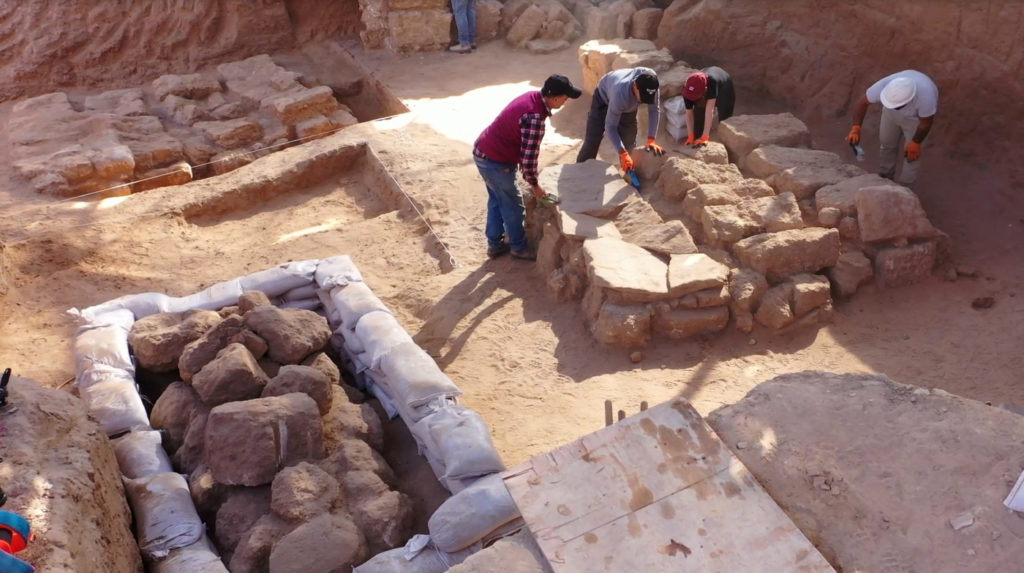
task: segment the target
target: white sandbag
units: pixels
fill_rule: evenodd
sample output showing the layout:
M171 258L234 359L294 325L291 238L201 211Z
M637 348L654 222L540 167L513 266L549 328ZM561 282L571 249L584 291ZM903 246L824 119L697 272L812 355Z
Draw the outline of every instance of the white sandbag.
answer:
M137 530L138 545L144 557L150 560L158 560L168 555L171 550L189 546L198 541L204 532L203 524L195 510L185 478L178 473L161 473L134 479L125 479L124 483L133 512Z
M228 570L221 560L216 549L205 533L199 540L191 545L170 551L166 557L155 564L151 569L152 573L228 573Z
M314 298L298 300L283 301L277 306L280 308L295 308L313 311L319 309L321 306L320 300L314 297Z
M162 293L141 293L143 294L127 295L81 310L73 308L67 311L71 314L79 317L87 322L92 323L96 317L108 312L124 309L131 311L136 319L156 313L167 312L169 297Z
M280 295L280 298L285 301L299 300L316 298L318 289L317 285L313 282L291 289Z
M666 115L674 115L678 116L685 115L685 99L681 96L675 96L664 100L663 104Z
M331 346L350 355L361 354L365 352L365 348L352 329L350 330L343 326L340 326L334 330L330 339Z
M406 422L407 427L417 443L419 454L426 458L435 476L440 481L446 472L444 461L436 444L433 440L428 423L423 420L413 422L407 418L403 418ZM448 486L442 482L442 486Z
M681 127L673 125L672 123L666 123L666 130L672 138L676 141L680 141L684 140L687 136L687 131L685 125L681 126Z
M134 372L121 368L92 363L87 366L83 369L77 370L76 375L75 382L80 391L85 389L98 382L102 382L112 377L123 377L134 381Z
M460 405L455 405L437 411L424 418L439 455L443 458L446 469L444 477L456 480L503 471L505 467L493 444L486 424L479 414Z
M403 343L413 343L412 339L392 315L388 312L376 311L363 315L355 325L355 334L365 348L363 361L371 368L378 368L381 360L390 350Z
M455 494L439 506L428 520L428 531L435 546L445 552L455 552L470 546L505 524L519 517L520 513L513 499L507 490L500 474L494 474L483 478L464 490Z
M100 365L135 372L127 342L128 330L121 326L103 325L87 325L81 327L75 332L73 344L73 353L76 372L84 370L94 365Z
M135 315L130 309L118 309L95 314L89 324L92 326L117 326L122 328L129 333L135 321Z
M330 296L330 291L328 290L316 288L315 294L320 301L322 305L330 327L334 330L340 327L341 321L337 308Z
M169 312L183 312L196 309L207 310L215 310L236 304L244 289L237 278L215 284L208 288L193 294L183 297L171 299L169 306Z
M414 342L405 342L392 348L380 358L379 369L388 377L390 394L409 407L417 407L439 397L460 395L461 391L440 369L432 358Z
M343 287L337 287L331 290L331 297L337 308L343 325L351 329L355 327L362 316L375 311L382 311L393 314L387 307L372 291L365 283L355 282Z
M134 430L151 429L145 409L138 393L134 379L128 373L118 370L111 370L106 372L88 387L79 387L80 394L91 416L96 419L107 435L111 436Z
M337 255L339 256L330 257L319 261L315 270L314 279L320 288L331 289L338 286L344 286L353 282L363 282L363 277L352 260L348 255Z
M259 291L264 293L269 297L277 297L292 289L311 283L319 261L315 260L305 260L280 264L275 267L247 275L237 279L243 291Z
M467 558L481 549L479 544L472 545L461 551L453 553L447 553L440 550L429 542L429 536L423 535L415 535L405 546L396 548L380 553L353 569L353 573L442 573L452 567L461 563ZM423 538L427 538L424 546L419 547L423 542Z
M383 388L369 380L364 384L367 391L372 395L377 398L387 415L389 420L393 419L399 414L393 403L391 398Z
M126 478L133 479L158 473L173 472L172 464L162 444L161 432L154 430L142 430L128 433L111 441L121 472Z

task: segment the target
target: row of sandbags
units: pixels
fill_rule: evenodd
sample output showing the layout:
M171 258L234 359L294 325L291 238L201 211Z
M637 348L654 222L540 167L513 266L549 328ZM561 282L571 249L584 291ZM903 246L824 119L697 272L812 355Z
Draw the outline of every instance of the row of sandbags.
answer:
M127 496L133 512L140 551L155 573L226 573L227 569L207 535L193 503L186 478L175 472L163 446L160 432L152 429L136 385L134 364L130 354L127 337L135 320L151 314L199 309L213 310L237 303L238 298L245 290L260 290L277 299L280 305L306 308L320 305L314 289L309 289L318 261L304 261L284 265L214 285L204 291L185 297L172 297L159 293L147 293L122 297L80 311L70 310L82 322L75 334L73 348L78 390L90 413L112 440Z

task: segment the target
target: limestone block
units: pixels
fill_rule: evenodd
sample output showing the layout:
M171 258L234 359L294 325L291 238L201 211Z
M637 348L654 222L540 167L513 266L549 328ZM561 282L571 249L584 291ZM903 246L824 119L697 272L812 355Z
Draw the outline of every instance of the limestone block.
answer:
M205 365L192 377L191 384L206 405L212 407L228 402L255 398L260 396L268 381L267 375L263 372L250 352L241 343L231 343L219 352L214 359Z
M873 276L872 262L860 251L849 251L841 254L835 265L827 270L827 274L838 297L851 297L861 285L869 281Z
M512 26L522 13L535 4L529 0L509 0L503 4L501 11L501 30L506 33Z
M817 308L831 302L830 289L830 284L826 276L813 274L802 273L791 277L790 281L794 285L792 297L792 309L795 317L800 317Z
M501 15L503 4L497 0L477 0L476 7L476 31L477 41L480 42L493 39L497 37L501 28Z
M658 181L658 185L663 193L667 198L680 201L684 199L690 190L694 189L699 185L711 183L734 183L744 180L743 176L735 165L731 164L723 165L709 164L691 159L678 157L672 157L666 162Z
M881 177L875 174L864 174L821 187L814 195L815 208L820 211L826 208L838 208L843 216L856 216L856 209L855 198L856 194L861 188L878 186L893 185L892 181Z
M765 275L770 282L780 280L790 275L802 272L815 272L823 268L836 265L840 252L840 238L837 230L813 227L802 229L795 229L757 235L743 239L734 244L732 250L743 266L749 267Z
M670 297L680 297L690 293L709 288L719 288L727 285L729 274L729 267L718 262L703 253L672 255L668 266L668 288Z
M619 305L607 302L601 306L597 319L592 328L593 335L598 342L611 346L622 347L638 347L646 345L649 341L651 336L651 309L646 305Z
M654 43L648 40L630 39L618 39L612 40L596 39L583 43L578 49L578 58L582 67L583 83L582 90L591 94L602 76L612 70L612 63L620 52L639 52L656 50ZM588 4L585 10L589 13L591 9L600 11L601 10ZM587 38L601 38L588 33Z
M661 99L663 102L672 97L679 96L681 93L686 80L692 72L697 70L685 62L681 61L676 61L668 71L658 73Z
M698 249L687 228L677 219L639 228L622 236L624 240L653 252L668 255L697 253Z
M855 201L861 241L867 242L889 240L900 238L926 238L936 236L936 231L927 217L918 197L908 188L893 184L862 188L855 193Z
M793 284L787 281L769 289L763 297L754 317L757 322L772 329L779 329L789 325L795 320L790 303L792 298Z
M424 51L440 50L446 47L449 43L452 15L449 10L412 10L397 12L388 12L388 20L389 34L386 43L391 50L397 52Z
M259 124L246 118L241 118L236 120L218 121L203 121L195 123L194 127L204 133L210 140L227 149L241 148L260 140L264 132Z
M632 37L630 26L632 15L636 12L637 8L632 0L614 0L605 6L609 13L615 14L616 20L614 35L611 37L618 38L628 38Z
M823 227L837 227L842 217L842 213L839 208L833 207L826 207L817 212L817 220L819 225Z
M874 272L877 284L882 287L902 286L918 282L928 277L935 265L936 259L936 241L927 241L900 247L886 248L879 250L874 259Z
M732 309L734 316L743 313L749 313L756 308L764 294L768 289L768 283L763 274L748 268L730 270L729 289Z
M505 40L510 45L519 48L525 47L526 43L535 38L539 35L545 22L545 12L535 5L530 5L516 18L506 34Z
M732 205L738 203L742 200L761 197L771 197L775 195L775 191L763 180L749 178L735 183L713 184L700 184L688 193L683 201L683 211L687 216L696 221L700 221L705 207L716 205Z
M730 301L730 293L727 286L723 285L724 286L704 289L686 296L693 296L696 300L696 308L707 308L727 305Z
M137 193L160 187L182 185L193 180L193 172L190 164L186 161L180 161L166 167L156 168L139 174L139 178L138 182L132 184L131 188L132 192Z
M701 221L707 242L714 245L730 245L743 238L760 233L802 228L804 226L799 208L792 193L783 193L776 196L744 199L735 204L707 206L703 211Z
M297 527L272 546L269 558L269 570L278 573L308 573L312 571L349 571L357 564L365 560L367 556L366 542L363 534L353 521L345 513L337 514L325 513Z
M388 6L388 0L359 0L359 10L362 27L359 34L364 47L370 49L384 48L388 34L388 22L387 18Z
M599 6L590 6L585 12L582 22L584 29L584 34L586 38L609 39L623 37L619 34L618 25L619 16L606 8Z
M811 146L811 135L806 125L789 112L777 114L755 115L742 115L734 116L720 123L718 133L720 139L741 168L744 166L744 161L751 151L763 145L772 145L795 148L807 148Z
M718 332L727 326L729 319L729 309L723 305L711 308L691 309L680 308L674 309L662 314L655 315L653 321L653 330L655 334L661 335L674 339L682 339L700 335Z
M799 199L810 197L820 188L826 185L833 184L848 178L864 174L863 170L858 167L845 163L839 156L831 152L774 145L762 145L750 153L745 159L745 169L757 177L765 179L778 192L790 191Z
M618 54L612 62L612 70L640 67L646 67L651 69L658 73L669 70L674 62L674 58L666 49L660 50L652 50L640 52L623 52Z
M681 147L677 152L680 157L692 159L706 163L724 165L729 163L729 159L727 151L724 145L717 142L712 141L699 147L685 146Z
M575 271L565 267L561 267L551 272L546 281L546 288L549 295L553 300L560 302L566 302L577 299L583 293L585 286L585 278Z
M285 396L262 398L223 404L211 409L206 425L203 458L217 482L232 485L258 486L270 483L281 468L306 460L323 458L322 430L319 412L315 402L306 394L294 393Z
M145 101L143 91L137 88L129 88L109 91L86 97L83 103L84 110L89 111L127 116L149 115Z
M855 218L847 216L840 219L836 227L839 231L842 239L855 243L859 243L861 241L860 237L859 224Z
M643 248L612 238L584 240L583 251L587 264L587 274L590 285L601 288L617 303L643 302L664 298L668 293L668 284L667 280L668 266L658 258Z
M186 74L182 75L168 74L159 77L151 83L157 99L163 100L170 95L196 100L202 99L212 94L220 92L222 88L216 78L200 74Z
M330 115L340 107L335 99L331 88L327 86L318 86L316 87L265 99L261 103L261 108L270 110L284 125L295 125L304 120L312 118L318 115Z
M336 478L310 462L301 462L296 465L282 469L274 478L271 487L271 495L268 508L281 518L294 523L303 523L318 515L329 512L337 502L341 502L341 487Z
M653 40L657 40L657 30L661 20L664 10L660 8L643 8L633 13L630 25L631 34L633 38Z
M559 209L558 219L562 234L567 237L577 239L593 239L605 237L616 238L622 237L614 222L580 213L574 213Z
M635 196L635 192L631 186L622 179L614 165L593 159L582 163L558 165L546 168L539 174L538 183L544 189L559 196L561 202L559 206L560 210L572 213L579 213L607 219L613 218L624 208L626 201Z

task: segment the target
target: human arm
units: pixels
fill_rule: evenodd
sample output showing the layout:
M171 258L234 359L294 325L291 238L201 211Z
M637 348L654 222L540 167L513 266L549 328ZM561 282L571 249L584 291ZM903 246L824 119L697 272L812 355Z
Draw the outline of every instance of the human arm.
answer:
M539 148L545 132L545 117L538 113L526 113L520 119L519 124L521 137L520 154L520 161L523 177L530 186L532 194L536 197L543 197L545 193L538 183L538 170Z
M869 102L866 95L862 95L858 101L854 104L853 117L851 129L847 137L847 141L852 144L858 144L860 140L860 129L869 106Z
M705 119L703 128L703 132L701 135L701 139L707 140L711 131L715 107L717 100L715 99L707 99L705 107Z
M687 132L687 138L683 145L692 145L694 141L693 131L694 119L694 112L692 108L688 107L685 110L685 121Z
M918 126L912 139L906 145L904 153L907 160L911 162L916 161L920 155L920 146L928 134L932 126L934 116L919 118Z

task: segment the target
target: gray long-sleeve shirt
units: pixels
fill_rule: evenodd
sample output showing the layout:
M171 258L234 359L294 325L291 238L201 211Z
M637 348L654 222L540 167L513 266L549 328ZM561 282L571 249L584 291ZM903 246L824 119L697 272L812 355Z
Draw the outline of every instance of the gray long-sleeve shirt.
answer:
M608 106L605 122L605 133L618 153L624 150L624 145L618 133L618 127L621 115L625 113L634 113L638 110L640 103L632 94L632 85L638 76L644 72L655 74L652 69L641 67L615 70L604 75L598 82L597 91ZM652 138L656 136L660 115L660 93L655 96L654 102L648 105L648 129L647 137Z

